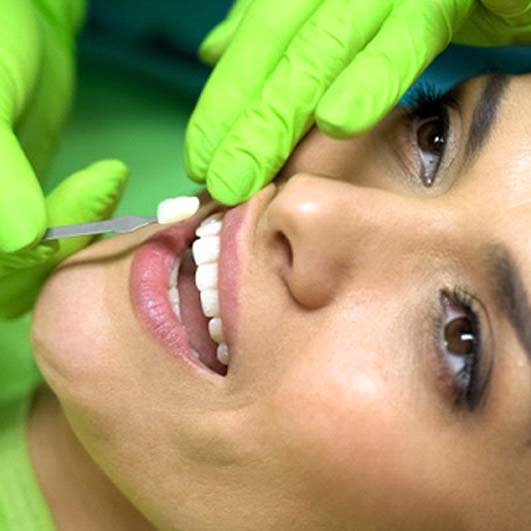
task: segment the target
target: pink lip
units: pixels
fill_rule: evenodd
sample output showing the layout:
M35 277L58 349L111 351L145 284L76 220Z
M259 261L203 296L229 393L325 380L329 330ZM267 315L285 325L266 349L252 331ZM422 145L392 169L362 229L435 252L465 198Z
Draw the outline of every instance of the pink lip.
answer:
M189 345L188 335L184 326L174 313L168 295L168 282L176 257L181 257L195 239L195 230L203 219L214 211L216 207L213 203L207 212L203 211L190 220L160 231L154 234L145 241L134 254L130 275L130 291L133 307L138 318L159 341L165 346L168 351L206 372L212 374L195 356ZM227 211L224 216L220 240L219 274L218 283L220 306L220 313L226 342L230 351L229 373L237 348L236 341L238 337L240 280L247 256L245 252L251 231L256 225L258 215L272 198L277 188L270 184L249 202Z
M169 276L174 265L176 257L181 257L195 239L195 230L207 213L202 210L201 215L195 216L188 221L162 230L149 237L137 250L134 254L130 274L130 294L134 310L138 318L147 328L166 348L169 352L181 358L204 371L211 373L194 355L189 345L188 336L183 324L176 316L172 308L168 295L168 288Z
M224 216L222 230L220 236L220 255L218 261L219 266L218 277L218 287L221 319L223 324L223 330L226 344L230 347L231 357L236 343L239 309L238 295L239 291L239 281L241 277L241 245L238 237L240 233L249 203L245 203L226 212Z

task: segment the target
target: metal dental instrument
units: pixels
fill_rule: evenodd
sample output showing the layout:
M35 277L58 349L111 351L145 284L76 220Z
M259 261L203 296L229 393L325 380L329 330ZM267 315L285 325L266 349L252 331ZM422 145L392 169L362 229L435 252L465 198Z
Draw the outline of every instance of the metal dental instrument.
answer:
M154 223L167 224L183 221L193 216L198 210L200 206L200 200L196 197L179 196L179 197L167 199L158 204L157 217L124 216L105 221L70 225L48 229L44 234L43 241L66 238L90 235L96 235L109 232L122 233L127 233L132 232L140 228Z
M43 241L67 238L90 235L95 235L112 232L119 233L128 233L136 230L142 227L158 222L158 217L152 217L124 216L105 221L71 225L53 228L48 229L44 234Z

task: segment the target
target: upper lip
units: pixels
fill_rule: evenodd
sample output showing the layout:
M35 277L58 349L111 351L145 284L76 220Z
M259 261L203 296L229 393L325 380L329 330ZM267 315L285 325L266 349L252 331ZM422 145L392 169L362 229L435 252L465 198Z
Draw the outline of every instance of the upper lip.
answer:
M271 201L276 191L276 186L271 184L258 193L249 201L225 212L222 229L220 236L220 245L218 289L220 306L220 315L224 330L225 340L230 352L229 371L235 360L234 356L238 350L238 338L240 334L241 318L240 308L241 304L241 287L242 279L251 257L250 249L253 247L251 238L259 218Z

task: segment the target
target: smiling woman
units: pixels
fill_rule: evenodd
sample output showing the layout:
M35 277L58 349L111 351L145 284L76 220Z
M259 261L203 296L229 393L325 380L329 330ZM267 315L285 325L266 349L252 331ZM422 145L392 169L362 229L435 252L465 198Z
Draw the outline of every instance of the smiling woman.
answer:
M470 80L445 96L421 88L406 108L397 108L371 132L352 140L336 141L310 130L275 181L242 206L222 212L208 201L191 221L162 231L152 227L93 245L65 262L48 281L38 301L33 323L33 347L49 387L36 393L29 424L29 449L35 473L58 530L72 527L72 506L79 508L75 524L93 529L260 530L502 531L531 529L529 434L531 430L530 308L527 295L530 278L531 172L531 78L494 75ZM79 499L89 500L94 510L79 507Z

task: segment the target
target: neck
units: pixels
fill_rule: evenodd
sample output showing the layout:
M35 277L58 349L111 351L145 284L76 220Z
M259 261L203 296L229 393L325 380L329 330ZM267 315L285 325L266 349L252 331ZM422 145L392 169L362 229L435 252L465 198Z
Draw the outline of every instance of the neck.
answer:
M29 453L36 477L58 531L69 529L106 529L134 531L145 531L154 529L147 521L121 493L90 457L73 433L54 394L44 385L36 393L33 399L29 420L27 436Z

